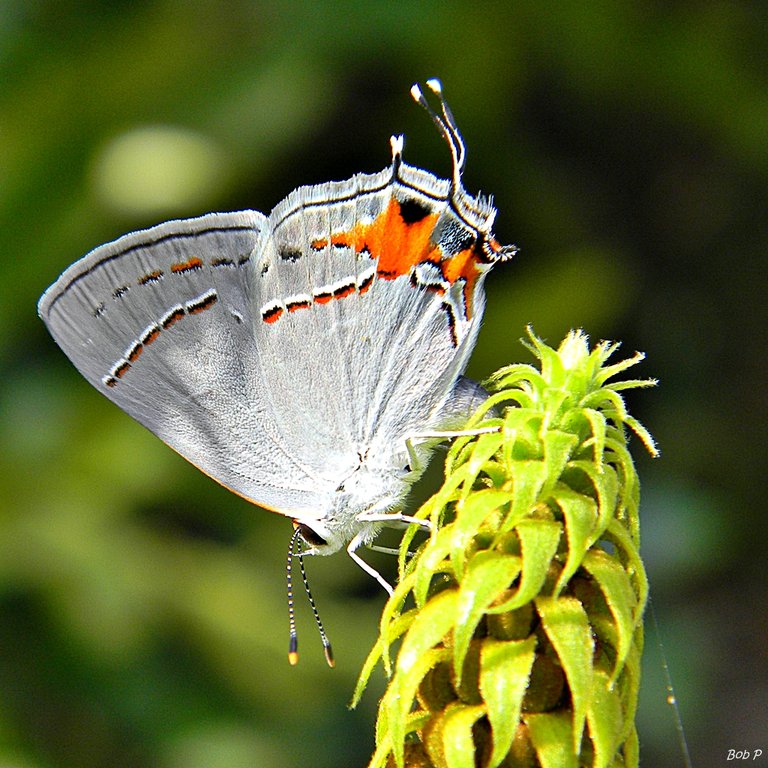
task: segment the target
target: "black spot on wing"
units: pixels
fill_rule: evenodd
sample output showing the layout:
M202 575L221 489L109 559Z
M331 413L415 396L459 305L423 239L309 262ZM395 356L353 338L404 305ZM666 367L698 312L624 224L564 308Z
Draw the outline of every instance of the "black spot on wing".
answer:
M410 198L400 202L400 216L405 224L414 224L424 219L431 213L430 209L421 202L412 198Z
M284 246L279 249L279 255L282 260L291 262L295 262L301 258L302 252L298 249L294 247L290 246Z

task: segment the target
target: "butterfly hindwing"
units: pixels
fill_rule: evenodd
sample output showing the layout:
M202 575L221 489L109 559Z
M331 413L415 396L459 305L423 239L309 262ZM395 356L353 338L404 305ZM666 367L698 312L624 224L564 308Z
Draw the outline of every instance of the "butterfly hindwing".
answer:
M289 513L318 505L317 483L285 448L265 396L263 362L255 341L251 310L257 254L268 226L264 215L248 211L172 222L126 236L93 251L67 270L42 298L39 310L55 339L77 367L93 385L186 458L222 484L260 504Z

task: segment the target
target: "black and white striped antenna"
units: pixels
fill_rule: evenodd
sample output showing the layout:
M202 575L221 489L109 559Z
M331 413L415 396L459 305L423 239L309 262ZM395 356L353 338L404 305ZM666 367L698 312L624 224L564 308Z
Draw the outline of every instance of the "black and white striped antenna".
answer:
M295 610L293 586L293 557L298 557L303 585L319 631L324 650L325 657L329 667L334 667L335 663L332 648L325 631L309 585L304 563L303 544L300 527L296 527L291 537L289 544L286 569L289 628L289 651L288 656L290 665L296 665L298 661L298 639L295 616ZM298 543L299 550L295 551Z

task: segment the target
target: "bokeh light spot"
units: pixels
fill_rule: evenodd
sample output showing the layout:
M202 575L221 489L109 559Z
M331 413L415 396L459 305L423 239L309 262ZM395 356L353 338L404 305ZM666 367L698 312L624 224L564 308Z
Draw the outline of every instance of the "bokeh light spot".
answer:
M121 134L109 141L95 157L92 176L95 192L105 205L122 214L133 216L150 216L189 212L216 200L229 176L229 166L220 148L206 136L182 127L157 125L140 127Z

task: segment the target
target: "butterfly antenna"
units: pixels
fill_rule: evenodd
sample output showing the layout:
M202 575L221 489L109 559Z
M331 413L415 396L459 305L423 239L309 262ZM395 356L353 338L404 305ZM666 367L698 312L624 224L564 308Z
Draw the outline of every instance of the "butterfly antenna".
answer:
M459 172L462 172L466 163L466 146L460 132L454 116L448 104L443 95L441 81L435 78L426 81L426 84L439 99L444 123L448 129L458 150L458 156L457 163Z
M464 168L466 159L466 149L454 117L443 96L441 82L435 78L426 81L427 87L436 95L440 102L442 115L438 114L432 107L427 100L418 84L414 84L411 89L411 94L415 101L426 110L435 125L449 146L453 163L452 184L454 195L462 188L461 181L461 174Z
M474 199L466 194L462 185L461 178L466 162L466 147L453 114L444 97L440 79L433 78L426 80L426 86L438 100L440 105L440 114L430 105L418 83L411 87L411 96L428 114L449 147L453 163L450 187L450 199L456 211L464 213L469 216L469 221L473 221L478 216L484 220L483 226L478 228L478 234L483 235L483 247L490 262L505 261L513 257L517 252L517 245L501 246L490 233L496 212L490 199L485 200L480 196Z
M298 555L301 574L306 594L318 628L323 646L325 657L329 667L333 668L335 664L332 648L325 631L309 585L304 563L304 557L301 551Z
M292 571L296 543L300 534L300 530L296 528L291 537L289 544L286 569L288 611L289 627L289 651L288 655L289 663L294 667L298 662L298 640L296 626Z

